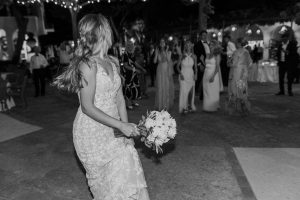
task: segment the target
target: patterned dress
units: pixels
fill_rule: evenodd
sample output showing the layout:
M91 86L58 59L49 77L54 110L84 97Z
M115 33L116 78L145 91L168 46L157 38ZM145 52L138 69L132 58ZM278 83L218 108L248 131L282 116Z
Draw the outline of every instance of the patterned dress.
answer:
M73 125L73 140L76 152L86 171L86 175L90 189L93 195L95 200L148 200L148 198L140 198L141 193L147 193L146 187L147 187L142 167L136 150L132 144L125 141L125 138L115 138L113 129L98 122L83 113L80 106ZM97 64L96 85L96 89L94 102L95 106L108 115L116 119L120 119L117 106L117 93L121 86L121 80L116 67L113 63L113 81L110 77L99 64Z

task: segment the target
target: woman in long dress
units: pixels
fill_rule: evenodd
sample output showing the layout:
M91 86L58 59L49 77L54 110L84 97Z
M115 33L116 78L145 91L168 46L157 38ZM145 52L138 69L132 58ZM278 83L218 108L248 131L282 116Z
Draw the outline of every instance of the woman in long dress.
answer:
M164 39L161 39L160 42L159 49L156 49L154 61L154 62L159 64L157 65L156 80L156 91L155 106L159 111L164 109L168 110L173 106L174 102L174 89L172 73L171 69L172 65L171 56L171 52L169 51Z
M177 71L180 72L179 75L180 90L179 99L179 113L183 113L183 114L196 111L196 107L194 102L195 94L195 83L197 76L196 77L197 71L197 60L196 56L192 53L193 44L189 41L186 41L185 45L184 46L184 50L183 55L180 55L180 61L177 66ZM181 69L179 69L179 66L181 66ZM189 101L189 97L190 95L190 99Z
M203 95L204 93L203 102L203 110L207 112L212 112L217 111L220 107L220 94L221 88L219 72L220 66L220 59L221 61L220 55L222 51L222 50L217 41L211 41L210 46L210 53L206 58L206 62L205 60L206 65L203 78Z
M107 19L99 14L89 14L82 18L79 24L79 31L81 38L81 42L77 48L76 56L66 71L55 80L54 84L60 88L78 92L80 104L73 126L73 140L76 152L86 171L86 175L89 186L95 200L149 200L146 183L142 167L131 137L138 135L136 125L128 122L127 112L122 90L117 59L108 56L107 52L112 43L111 38L112 33ZM123 134L122 137L117 137L113 130L118 130Z
M248 67L252 64L252 60L250 55L248 51L244 47L246 43L243 38L239 38L236 43L237 49L233 54L233 61L231 66L229 75L228 92L228 103L227 107L229 114L237 113L246 114L250 113L250 104L248 100L248 85L247 81L248 75Z

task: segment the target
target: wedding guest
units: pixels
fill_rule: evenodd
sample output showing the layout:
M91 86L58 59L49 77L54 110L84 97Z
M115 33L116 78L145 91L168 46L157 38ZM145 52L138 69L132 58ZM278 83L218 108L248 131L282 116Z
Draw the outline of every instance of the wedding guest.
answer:
M158 64L154 63L155 51L154 44L150 44L150 46L147 57L147 62L148 68L150 75L151 82L149 86L152 87L154 87L156 72L157 65Z
M193 54L193 45L190 41L186 41L184 48L183 55L180 55L180 61L177 65L177 71L179 71L180 94L179 95L179 113L181 113L185 114L189 112L193 112L196 111L196 107L194 102L195 92L195 82L197 79L197 58L195 54ZM190 101L189 99L190 96Z
M33 75L34 84L35 86L35 97L41 96L45 96L45 89L46 85L45 78L45 67L49 66L48 65L48 63L45 57L41 54L40 53L41 49L37 45L34 49L35 54L31 57L30 66L30 71Z
M168 110L173 106L174 100L174 92L173 79L171 71L172 62L171 59L171 51L169 51L168 47L164 39L161 39L158 48L156 48L155 53L154 62L158 64L157 68L156 77L156 91L155 106L159 111L164 109Z
M278 48L277 53L278 62L279 70L279 85L280 91L275 95L284 95L285 93L284 82L285 76L287 73L288 85L288 92L289 96L293 96L292 88L292 84L294 80L295 73L297 69L297 64L299 63L297 51L297 42L293 39L290 38L289 34L284 34L281 39L281 43Z
M128 118L121 85L121 81L117 59L108 55L107 52L112 43L112 32L107 19L100 14L88 14L81 19L79 23L79 33L81 38L81 42L77 48L76 54L71 64L63 74L57 78L55 84L60 88L78 93L80 105L73 124L73 140L75 149L78 157L85 169L87 181L94 200L149 200L149 196L142 166L137 152L131 138L139 135L136 124L128 123ZM116 137L115 130L119 130L121 137Z
M232 58L233 60L230 70L228 89L228 102L227 109L230 114L239 113L244 114L248 114L250 110L250 104L248 98L248 86L247 82L248 76L248 67L252 64L252 60L250 55L248 51L244 48L246 44L245 40L242 38L238 38L236 43L237 49L233 54Z
M57 50L58 55L59 59L59 71L63 71L70 63L71 58L70 51L70 50L67 44L65 43L67 42L62 42Z
M128 41L125 47L125 51L123 55L122 56L122 63L123 65L121 66L122 70L122 74L124 78L123 89L125 96L127 107L127 109L131 110L135 107L137 107L140 105L136 102L139 96L140 90L140 85L139 81L136 67L135 63L134 52L135 47L133 43L130 41Z
M134 56L135 64L137 71L139 81L140 85L140 89L139 98L146 98L148 97L146 93L147 89L146 72L147 72L145 68L145 61L141 46L140 45L136 45L134 52Z
M209 112L213 112L217 111L220 107L220 78L219 74L222 49L222 48L217 41L213 40L210 44L209 46L210 48L210 52L206 57L205 63L206 67L204 72L203 81L203 111Z
M197 76L197 80L195 85L195 89L198 94L199 91L199 97L201 101L203 98L203 89L202 80L204 73L205 65L206 55L210 53L210 50L207 39L207 32L208 31L204 30L200 32L200 39L194 46L194 52L197 58L198 63Z

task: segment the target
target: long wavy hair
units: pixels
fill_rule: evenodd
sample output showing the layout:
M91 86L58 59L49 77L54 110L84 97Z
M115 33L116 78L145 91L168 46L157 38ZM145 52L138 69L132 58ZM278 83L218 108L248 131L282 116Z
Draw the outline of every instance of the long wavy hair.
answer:
M92 60L95 53L102 55L106 58L108 50L112 45L112 33L111 28L107 19L103 15L99 14L88 14L83 17L80 21L78 26L79 28L79 33L80 37L78 45L74 52L74 56L72 59L70 64L63 73L56 77L52 84L62 90L65 90L71 92L78 92L83 86L83 81L87 84L88 82L83 77L79 67L82 62L86 63L90 68L92 63L93 64ZM101 52L93 52L98 49Z

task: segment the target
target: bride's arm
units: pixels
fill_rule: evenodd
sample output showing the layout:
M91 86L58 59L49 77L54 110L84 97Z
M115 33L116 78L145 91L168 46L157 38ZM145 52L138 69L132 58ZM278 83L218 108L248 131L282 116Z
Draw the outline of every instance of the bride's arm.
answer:
M118 111L121 121L126 122L128 122L128 116L126 108L126 105L122 89L122 85L121 85L118 90L117 95L117 105ZM119 68L118 69L119 71ZM119 73L120 75L120 72Z
M114 128L116 128L123 132L126 136L130 136L135 129L133 125L131 124L125 123L116 119L112 117L111 117L99 109L94 105L94 101L96 86L96 74L97 70L96 66L89 66L86 64L82 63L80 67L80 71L82 72L83 80L82 79L83 86L84 87L80 89L80 94L81 108L82 112L91 118L100 123L108 126ZM138 133L137 132L133 132L133 134L137 135Z

